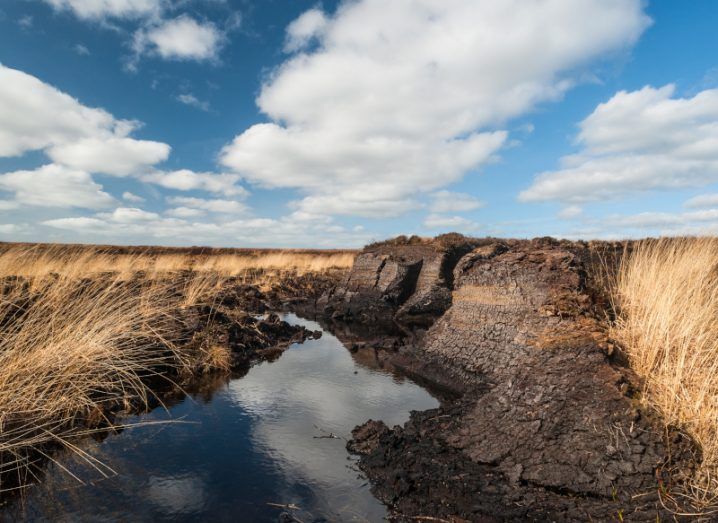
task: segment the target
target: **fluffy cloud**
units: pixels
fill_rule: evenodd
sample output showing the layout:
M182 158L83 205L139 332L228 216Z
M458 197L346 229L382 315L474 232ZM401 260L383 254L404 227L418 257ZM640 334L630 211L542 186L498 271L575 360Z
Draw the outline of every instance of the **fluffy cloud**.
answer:
M31 150L37 150L91 136L111 137L118 127L126 128L126 122L118 121L104 110L85 107L75 99L36 78L21 71L9 68L0 64L0 156L16 156Z
M404 194L389 184L368 184L362 185L358 183L355 187L344 189L338 189L334 194L320 194L307 197L292 204L298 212L305 216L312 216L315 220L318 216L335 215L352 215L373 218L386 218L399 216L410 210L417 209L420 205L412 200L405 198Z
M612 216L605 219L606 223L613 226L625 228L654 229L669 229L677 227L683 227L705 223L715 222L718 225L718 209L705 210L679 213L648 212L625 216Z
M129 202L136 203L140 203L146 201L143 197L136 195L128 191L125 191L122 195L122 199Z
M685 206L689 208L697 208L714 207L718 207L718 193L711 193L694 197L685 202Z
M17 21L17 22L20 27L25 30L29 30L33 27L34 21L32 16L27 15L22 17Z
M435 214L430 214L425 219L423 223L425 228L432 230L454 231L463 232L474 232L479 230L480 228L479 224L465 218L458 216L451 216Z
M43 221L42 225L80 235L86 239L112 239L126 241L146 241L150 238L163 243L186 244L188 238L201 238L204 245L234 245L238 244L262 246L310 246L321 247L358 246L370 241L370 235L360 232L351 233L342 227L329 223L318 223L295 220L290 217L279 219L257 218L248 218L219 222L192 221L186 217L160 217L153 213L148 213L139 209L121 208L112 213L100 213L94 216L70 217Z
M313 39L319 36L327 26L328 20L325 14L322 10L316 8L308 10L290 24L287 28L285 47L285 51L290 52L297 51L305 47Z
M248 194L247 190L236 184L241 180L239 175L228 173L222 173L218 174L206 172L196 172L186 169L172 171L158 171L149 173L141 176L141 179L147 182L156 184L163 187L182 191L197 190L202 190L210 192L222 193L228 196L244 197Z
M584 220L583 229L576 231L564 236L568 238L602 238L606 239L635 238L650 236L712 235L718 234L718 208L705 210L678 213L656 212L646 212L624 215L611 215L598 219Z
M159 215L155 213L145 211L139 208L127 207L119 207L111 213L101 213L97 215L99 217L115 223L129 224L145 222L159 219Z
M432 195L433 201L431 205L431 211L435 213L465 212L477 209L485 205L482 201L468 194L453 192L444 190L436 192Z
M13 193L14 199L0 200L0 210L14 209L21 205L56 207L78 207L94 209L106 207L115 201L92 178L92 173L120 176L131 176L166 188L185 191L199 190L222 194L236 198L245 198L248 193L239 183L240 175L229 173L196 172L187 170L161 171L153 166L166 160L170 153L170 146L160 142L134 139L128 136L142 125L135 121L117 119L104 110L86 107L77 100L30 75L0 65L0 156L18 156L33 150L43 150L53 162L33 171L26 170L0 174L0 190ZM234 212L244 212L244 207L236 203L213 203L216 208L222 205ZM135 203L143 200L132 193L124 193L123 199ZM221 212L208 207L209 212Z
M15 201L1 200L0 201L0 211L11 210L17 209L19 207L19 203Z
M191 218L204 216L207 214L204 210L182 206L178 207L172 208L165 211L165 215L177 218Z
M160 12L164 3L164 0L44 0L57 10L69 10L81 19L100 19L112 17L117 18L137 18L153 16Z
M216 60L220 49L224 41L224 34L211 22L199 22L186 15L182 15L174 19L162 21L156 25L141 29L136 32L134 37L133 48L138 56L146 52L154 53L165 59L202 61L209 60Z
M718 209L703 209L694 211L680 212L643 212L631 214L611 214L599 217L592 217L582 216L578 225L563 231L554 231L554 236L572 239L600 239L613 240L629 238L642 238L653 236L714 235L718 234Z
M111 206L115 201L110 195L103 191L101 186L93 181L90 175L86 172L67 168L59 165L49 164L34 170L21 170L0 175L0 190L14 193L16 204L45 207L73 207L95 209Z
M18 156L33 150L44 150L54 162L78 170L125 176L165 160L169 155L170 147L164 143L134 139L127 136L139 127L139 122L117 119L102 109L86 107L70 96L26 73L0 65L0 156Z
M601 104L580 125L578 143L584 147L580 153L563 159L564 166L561 170L539 174L531 187L519 194L522 201L542 201L555 200L572 203L611 199L646 190L699 186L718 181L718 89L705 90L690 98L675 98L675 86L669 85L658 89L648 86L638 91L618 93L605 103Z
M209 102L200 100L192 94L185 93L187 94L181 94L176 97L177 100L182 103L199 109L205 111L209 111L210 109Z
M170 197L167 201L171 204L181 206L181 208L224 214L240 214L249 211L246 205L235 200L217 199L206 199L190 197ZM241 193L239 196L243 196Z
M649 23L640 0L514 1L470 0L400 0L390 3L380 0L362 0L345 4L331 17L315 8L301 16L288 28L287 49L298 50L315 38L316 49L295 54L273 73L256 100L261 110L274 121L249 128L223 149L221 162L255 183L271 187L293 187L309 194L298 206L327 213L369 214L383 192L372 192L361 201L353 195L362 188L390 187L391 200L409 200L418 192L436 190L453 182L490 160L506 141L506 133L495 129L508 119L525 113L539 102L556 99L574 83L570 73L590 60L633 44Z
M583 214L583 208L577 205L571 205L562 209L558 214L558 218L565 220L569 220L577 218Z
M238 28L241 23L241 16L237 11L228 17L222 30L210 21L198 21L186 14L170 19L165 19L166 11L182 6L184 2L175 2L175 6L167 0L43 0L59 11L70 11L83 20L104 22L108 19L135 19L138 27L134 32L130 46L134 52L133 56L127 57L126 66L128 70L135 71L140 57L144 54L150 54L171 60L215 61L228 33ZM80 54L89 54L88 48L78 44L74 49Z
M83 45L79 43L72 47L76 53L81 56L88 56L91 54L89 50L86 46Z
M23 224L0 224L0 234L14 234L22 232L28 229L27 225Z
M167 159L170 152L169 145L158 142L116 137L109 138L87 138L66 144L54 146L48 150L48 156L57 163L91 172L120 176L131 175Z

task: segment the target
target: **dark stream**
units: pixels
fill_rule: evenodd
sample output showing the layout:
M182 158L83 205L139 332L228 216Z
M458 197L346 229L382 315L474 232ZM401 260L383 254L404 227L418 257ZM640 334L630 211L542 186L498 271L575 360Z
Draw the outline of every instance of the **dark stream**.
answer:
M325 331L322 338L291 346L277 361L254 366L246 376L222 384L210 397L188 397L166 410L162 409L131 419L130 423L175 420L168 423L147 424L124 430L99 442L90 441L82 448L115 472L105 479L84 461L66 452L56 457L39 484L31 488L23 503L5 509L0 516L12 520L55 521L277 521L283 509L270 504L299 506L291 512L306 523L313 521L382 521L386 508L371 495L368 484L356 468L356 460L345 451L346 440L323 437L332 434L346 439L353 427L371 418L384 420L389 426L407 421L410 410L425 410L439 405L436 399L412 381L356 360L337 338ZM313 330L322 329L318 324L288 314L285 319ZM81 484L61 467L75 473L85 484Z

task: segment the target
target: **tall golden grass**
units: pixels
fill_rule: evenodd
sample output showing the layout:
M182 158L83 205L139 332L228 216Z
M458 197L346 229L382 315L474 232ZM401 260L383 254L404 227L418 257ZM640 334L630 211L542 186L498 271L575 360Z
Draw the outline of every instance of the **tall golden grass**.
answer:
M690 498L704 506L718 502L718 238L667 238L637 242L624 257L618 271L613 292L618 316L612 333L627 352L632 367L644 380L642 399L659 411L667 423L683 430L699 444L702 458L698 471L690 481Z
M111 409L148 407L153 393L147 382L159 371L165 376L179 375L191 366L182 350L169 341L171 324L177 311L208 299L231 277L251 273L277 276L275 271L286 271L294 274L348 267L353 259L353 253L284 253L280 252L195 255L184 253L158 253L151 249L143 253L110 253L98 248L20 245L6 247L0 254L0 491L21 487L32 480L34 461L53 458L45 451L52 443L83 453L73 442L77 436L91 432L108 420L104 417ZM206 347L203 360L192 364L206 370L217 369L228 370L229 356L227 347ZM103 465L84 455L89 464L104 472Z
M116 279L81 281L60 276L35 282L34 299L28 304L21 286L4 294L0 306L0 317L6 320L0 340L0 453L4 461L0 469L7 485L21 486L28 482L33 462L46 456L44 449L51 443L72 448L71 437L93 429L102 423L104 415L113 404L147 406L151 393L144 381L156 368L181 365L181 356L171 347L157 351L162 335L161 329L171 301L168 293L154 287L151 306L147 306L147 293L137 284L131 285ZM13 319L14 312L22 313ZM11 472L18 477L7 477Z
M299 274L329 270L350 268L356 254L351 251L253 251L210 254L197 254L178 252L165 253L149 248L144 252L108 253L106 249L90 246L81 248L58 245L21 245L9 247L0 252L0 277L10 275L32 278L55 274L77 277L90 277L99 273L111 272L121 277L131 277L140 271L150 278L181 271L209 272L228 277L239 276L260 271L287 271Z

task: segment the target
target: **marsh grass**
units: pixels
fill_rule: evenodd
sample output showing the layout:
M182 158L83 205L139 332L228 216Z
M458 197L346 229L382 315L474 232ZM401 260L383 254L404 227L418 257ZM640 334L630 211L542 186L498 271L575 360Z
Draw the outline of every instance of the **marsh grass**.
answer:
M83 278L110 272L120 279L130 279L140 271L149 279L160 278L183 271L195 273L211 273L225 277L250 276L259 273L291 272L299 275L335 269L349 269L356 254L351 251L254 250L212 254L196 254L184 252L159 252L151 247L139 252L115 252L111 249L91 246L35 245L16 245L11 245L0 252L0 277L9 275L30 278L44 277L49 274L59 274L69 277Z
M193 366L182 349L170 341L177 310L210 301L230 277L254 280L277 277L280 272L300 274L350 266L354 253L258 252L199 255L189 253L111 252L101 248L36 245L5 246L0 253L0 491L21 488L34 479L35 463L53 459L50 449L63 446L76 454L104 475L108 469L74 444L77 438L116 424L108 412L142 410L156 401L149 383L185 373ZM228 370L231 356L226 346L200 347L202 371Z
M31 303L19 292L10 292L2 297L3 314L21 306L22 312L4 327L0 345L0 453L3 457L2 471L11 486L22 486L29 478L21 476L32 473L34 461L46 456L44 448L51 445L73 448L69 438L111 422L104 417L110 407L115 405L140 407L148 405L151 393L145 382L157 369L181 365L182 358L169 347L161 352L157 350L170 300L161 294L154 294L152 307L142 306L142 288L113 279L92 281L50 277L35 283L35 294ZM8 471L16 472L17 477L9 478Z
M632 367L643 379L642 400L662 414L667 424L675 426L689 434L699 444L702 458L695 476L689 479L690 487L689 497L700 506L715 505L718 500L718 238L667 238L637 242L623 258L616 276L612 293L617 314L612 336L626 349Z

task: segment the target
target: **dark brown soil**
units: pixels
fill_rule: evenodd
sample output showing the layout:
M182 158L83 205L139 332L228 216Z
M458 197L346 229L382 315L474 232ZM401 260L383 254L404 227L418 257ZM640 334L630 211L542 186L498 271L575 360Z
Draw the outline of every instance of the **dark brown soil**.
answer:
M357 257L355 267L341 286L325 296L326 316L355 323L389 326L384 342L375 330L372 341L356 341L357 350L373 350L376 358L451 392L438 410L414 413L404 427L389 428L373 420L357 428L347 448L361 455L360 466L372 481L376 494L391 507L397 520L493 521L498 520L570 521L663 521L674 517L662 504L681 489L681 480L690 474L698 452L692 442L667 429L657 416L642 409L635 394L641 385L608 336L606 294L596 267L619 260L624 244L559 242L554 240L510 241L463 239L453 236L450 243L410 239L371 246ZM419 306L421 314L405 312Z

